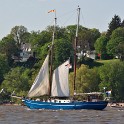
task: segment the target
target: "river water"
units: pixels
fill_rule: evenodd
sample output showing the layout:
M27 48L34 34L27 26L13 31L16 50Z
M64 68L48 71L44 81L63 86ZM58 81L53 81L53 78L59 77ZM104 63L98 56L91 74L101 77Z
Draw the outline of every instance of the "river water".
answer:
M7 106L1 105L0 108L0 124L124 124L124 108L114 108L108 107L105 109L101 111L91 110L68 110L64 111L60 110L59 111L45 110L31 110L29 109L25 106L13 106L11 105Z

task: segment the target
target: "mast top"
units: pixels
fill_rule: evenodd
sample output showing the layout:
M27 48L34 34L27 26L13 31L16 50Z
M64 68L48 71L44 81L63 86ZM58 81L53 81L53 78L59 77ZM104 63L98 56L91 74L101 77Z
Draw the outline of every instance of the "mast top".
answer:
M80 8L78 4L78 10L77 8L78 14L77 23L76 36L77 38L78 36L78 31L79 27L80 15Z

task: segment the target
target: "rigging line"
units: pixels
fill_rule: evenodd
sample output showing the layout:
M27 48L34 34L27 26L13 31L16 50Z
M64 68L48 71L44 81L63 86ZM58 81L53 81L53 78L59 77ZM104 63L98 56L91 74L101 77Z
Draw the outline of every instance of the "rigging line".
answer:
M49 26L54 26L55 18L57 19L58 17L56 15L56 13L54 19L52 17L52 19L49 24L48 24L46 28Z
M69 13L74 13L76 11L74 10L67 12L61 15L62 16L57 16L60 17L61 19L61 17L69 15Z
M70 15L66 20L65 22L64 20L64 24L62 21L61 25L65 25L68 21L72 19L76 12L75 10L70 12L72 13L70 14L71 13L68 14L67 12L66 16ZM63 16L59 16L58 20L60 23L61 18L64 17L65 17L65 15Z
M54 24L54 20L53 20L47 25L46 29L48 26L53 26Z
M81 8L81 17L83 21L84 25L83 28L86 24L85 21L82 10ZM81 19L80 18L80 20L81 20ZM81 22L80 21L80 23L81 23ZM82 25L83 25L83 24L82 23Z
M74 10L67 12L61 15L56 17L58 22L60 22L61 26L62 25L65 25L68 21L72 19L72 18L76 12L77 11ZM61 24L61 21L60 21L62 17L63 17L67 16L70 15L67 20L63 23L63 21ZM49 25L52 25L54 21L53 19L50 24L49 22ZM72 13L71 15L69 14Z

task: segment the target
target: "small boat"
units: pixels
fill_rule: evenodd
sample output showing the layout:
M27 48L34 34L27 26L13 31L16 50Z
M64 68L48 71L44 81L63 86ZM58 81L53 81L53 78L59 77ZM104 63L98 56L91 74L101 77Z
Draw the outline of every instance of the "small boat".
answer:
M69 80L68 82L69 68L70 63L69 59L63 63L57 68L53 71L51 70L52 64L50 67L50 69L49 69L49 60L53 61L52 60L50 55L54 52L52 51L53 49L51 45L51 51L49 56L49 54L47 55L41 68L38 75L35 80L28 94L28 99L25 98L21 101L23 101L25 105L31 109L43 109L62 110L74 110L87 109L102 110L107 106L108 102L106 101L79 101L71 99L70 100L69 87ZM30 98L43 96L44 95L48 95L49 97L49 99L45 101L43 99L42 101L39 99L34 100ZM78 6L78 22L77 26L75 42L76 42L77 42L79 21L80 9ZM74 62L74 75L75 73L74 80L74 89L75 91L75 86L76 68L76 62ZM76 61L76 43L75 44L75 60L73 61ZM54 43L54 33L53 31L53 35L52 46ZM52 72L54 73L49 74L49 71ZM55 19L55 25L56 23L56 17ZM51 77L53 78L48 78Z

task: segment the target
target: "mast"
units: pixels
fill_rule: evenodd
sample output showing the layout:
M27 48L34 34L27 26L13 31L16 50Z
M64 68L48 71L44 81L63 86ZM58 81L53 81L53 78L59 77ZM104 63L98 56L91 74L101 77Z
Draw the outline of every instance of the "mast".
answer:
M79 26L80 16L80 10L79 5L77 10L78 12L77 25L76 34L74 46L74 80L73 84L74 86L73 85L74 89L74 96L76 92L75 82L76 80L76 66L77 60L76 55L77 49L78 35Z
M55 12L54 25L53 33L52 38L52 43L50 53L50 82L48 83L50 83L49 96L51 96L51 92L52 82L52 74L53 70L52 66L53 62L53 49L55 37L56 24L57 20L56 15L56 10L52 11Z

